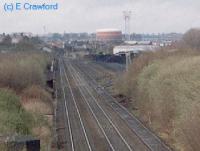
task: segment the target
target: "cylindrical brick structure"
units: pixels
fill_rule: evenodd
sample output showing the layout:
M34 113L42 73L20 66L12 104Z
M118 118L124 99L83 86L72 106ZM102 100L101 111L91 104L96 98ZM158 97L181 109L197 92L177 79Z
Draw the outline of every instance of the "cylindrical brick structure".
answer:
M122 31L117 29L98 29L96 32L96 40L99 41L122 41Z

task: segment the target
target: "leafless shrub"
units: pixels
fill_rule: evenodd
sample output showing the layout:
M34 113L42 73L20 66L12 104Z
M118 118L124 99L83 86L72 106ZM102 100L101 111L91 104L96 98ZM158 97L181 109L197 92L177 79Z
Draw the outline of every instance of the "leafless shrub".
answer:
M195 29L191 29L184 34L182 43L182 47L185 47L195 49L200 49L200 29L198 28L193 28Z
M17 91L20 91L29 86L33 84L38 85L44 85L45 83L45 76L44 72L48 61L47 60L44 55L43 55L39 53L12 53L8 54L1 54L0 57L0 86L3 87L8 87Z
M150 126L157 132L163 135L167 142L174 144L176 149L180 148L189 151L195 151L199 150L200 130L199 123L200 125L200 115L198 114L198 110L194 107L199 105L198 97L199 99L199 81L198 83L200 53L199 53L198 49L184 49L172 51L170 50L160 50L162 51L144 53L134 60L132 65L129 71L123 75L121 79L118 82L117 88L119 92L132 97L134 107L136 106L138 109L139 116ZM189 105L194 101L194 106ZM186 113L185 108L188 108Z

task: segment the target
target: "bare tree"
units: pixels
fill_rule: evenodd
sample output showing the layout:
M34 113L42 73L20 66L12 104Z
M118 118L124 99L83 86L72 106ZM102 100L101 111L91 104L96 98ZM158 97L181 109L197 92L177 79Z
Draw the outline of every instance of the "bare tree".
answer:
M200 49L200 28L194 28L192 29L191 29L184 34L183 39L184 44L189 47L195 49Z
M11 45L12 41L12 37L11 39L10 35L6 35L3 39L3 40L2 44L7 45Z

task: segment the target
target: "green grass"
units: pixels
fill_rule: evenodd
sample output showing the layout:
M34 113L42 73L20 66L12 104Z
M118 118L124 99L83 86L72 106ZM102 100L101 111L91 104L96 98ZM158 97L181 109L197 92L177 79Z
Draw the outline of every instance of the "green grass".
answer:
M52 137L50 132L51 128L47 119L42 114L38 113L34 113L24 109L25 108L21 105L19 97L17 97L12 91L6 90L2 90L1 88L0 93L0 134L3 135L22 135L26 136L27 135L31 135L41 139L41 150L46 150L46 149L50 142ZM5 150L2 148L7 146L5 144L0 144L0 150ZM41 131L40 128L44 128Z
M7 90L0 90L0 122L0 133L3 134L22 134L26 135L31 134L31 132L32 126L34 122L31 114L27 112L23 109L21 105L18 97L11 92Z

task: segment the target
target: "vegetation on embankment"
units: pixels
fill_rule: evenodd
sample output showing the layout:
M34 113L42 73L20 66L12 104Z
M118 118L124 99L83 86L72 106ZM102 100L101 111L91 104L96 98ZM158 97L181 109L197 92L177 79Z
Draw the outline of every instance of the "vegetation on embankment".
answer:
M26 111L24 109L20 103L20 100L12 91L0 89L0 122L1 120L0 127L0 134L13 134L18 133L26 135L31 133L31 129L34 123L33 116Z
M0 51L5 52L14 52L19 51L23 52L32 51L37 51L39 52L41 47L44 43L41 41L39 37L31 37L31 38L26 36L22 34L21 34L17 36L19 41L20 42L14 43L12 41L12 36L10 35L5 35L5 36L0 43Z
M195 41L196 36L192 36L187 33L184 37L184 45L182 42L181 46L187 46L187 47L178 48L173 50L165 50L154 52L150 52L142 54L134 60L129 72L125 73L116 84L117 92L123 94L132 98L132 102L133 108L137 108L133 112L137 115L150 127L172 146L175 150L186 151L198 151L200 147L199 141L200 139L200 117L199 113L200 107L200 52L196 45L195 47L191 47L195 42L191 45L187 45L191 40Z
M8 87L17 91L20 91L27 87L31 86L32 85L39 85L44 86L45 84L45 76L44 72L46 68L48 61L48 57L41 53L32 53L34 52L21 53L17 53L1 54L0 57L0 86L3 87Z
M37 52L14 52L8 53L0 54L0 122L0 134L7 134L32 135L37 137L41 139L42 150L47 150L47 148L50 143L52 137L51 136L52 117L53 109L53 103L51 95L46 89L46 75L47 67L50 63L50 59L49 55L43 53Z

